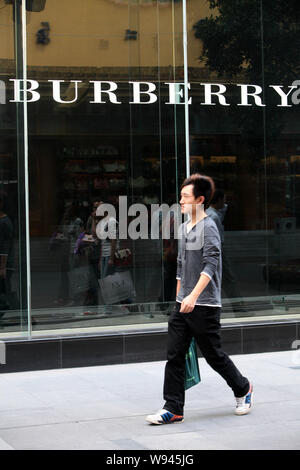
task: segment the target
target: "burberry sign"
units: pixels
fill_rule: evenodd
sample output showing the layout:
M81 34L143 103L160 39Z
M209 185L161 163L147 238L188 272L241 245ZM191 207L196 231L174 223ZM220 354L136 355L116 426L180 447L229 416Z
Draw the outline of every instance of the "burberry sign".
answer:
M116 105L127 103L134 105L151 105L158 100L159 92L155 83L143 81L131 81L127 82L129 89L129 98L124 99L124 81L121 90L118 83L111 81L99 81L93 80L86 82L79 80L47 80L52 89L52 97L55 102L62 104L73 104L80 99L80 90L90 88L89 102L93 104L103 104L110 103ZM229 86L219 83L193 83L193 88L200 87L202 92L198 99L187 96L188 104L196 104L206 106L213 106L217 105L226 106L232 105L229 100L233 93L229 93ZM10 79L13 85L13 97L7 101L17 103L25 100L29 103L39 101L41 97L41 90L39 82L35 80ZM235 84L230 86L238 90L238 101L234 105L241 106L265 106L262 87L255 84ZM291 86L273 85L268 86L274 94L278 107L290 107L294 104L299 104L300 80L295 80ZM184 83L165 82L167 89L165 105L185 104ZM6 104L6 82L0 81L0 104ZM191 83L187 84L188 92L192 91Z

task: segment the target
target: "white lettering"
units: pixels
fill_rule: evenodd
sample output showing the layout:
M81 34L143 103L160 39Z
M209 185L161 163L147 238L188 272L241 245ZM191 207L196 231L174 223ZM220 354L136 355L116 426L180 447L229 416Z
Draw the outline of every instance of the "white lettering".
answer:
M294 80L292 84L292 85L297 87L297 89L293 94L292 96L292 100L293 104L298 105L300 102L299 96L300 92L300 88L298 88L298 87L300 84L300 80Z
M119 238L122 239L127 239L127 224L128 220L127 215L128 210L127 207L127 196L120 196L119 199Z
M294 340L292 344L292 348L296 350L293 354L292 361L294 364L299 366L300 364L300 340Z
M151 207L151 239L159 239L164 218L169 214L169 206L166 204L158 205L160 204L152 204ZM170 223L170 214L169 216L169 225Z
M262 100L261 99L258 95L262 92L262 88L260 86L256 85L252 85L238 84L239 85L236 85L241 87L241 103L237 105L240 106L251 106L253 105L248 103L248 96L252 96L254 99L256 105L259 106L265 106L265 104L262 104ZM252 93L248 92L248 87L252 87L256 90Z
M6 364L6 343L4 341L0 341L0 364Z
M115 226L116 218L116 211L113 205L106 203L102 203L97 207L96 212L96 216L103 218L98 223L96 227L96 233L98 238L102 240L113 237L114 240L116 231L115 232L116 224ZM108 215L104 218L105 213Z
M288 103L288 97L292 91L292 90L297 88L297 86L289 86L290 90L286 95L282 89L283 88L282 86L270 85L270 88L272 88L280 95L281 99L281 104L280 104L276 106L283 107L290 107L293 105L289 104Z
M184 83L180 83L166 82L165 84L169 86L169 102L164 103L167 104L184 104L184 89L181 88L184 87ZM188 101L188 105L192 103L192 98L191 97ZM190 84L188 82L187 86L189 90L190 88Z
M54 101L61 104L72 104L79 100L81 95L80 90L85 91L88 85L80 80L71 80L65 83L65 80L48 80L52 85L53 90L52 93ZM107 103L118 104L122 104L118 97L118 83L111 81L104 81L92 80L87 83L93 84L93 99L88 103L95 104L103 104ZM14 85L14 98L10 102L20 103L27 102L35 102L40 100L41 96L38 90L39 86L39 82L35 80L10 79ZM132 85L132 100L128 104L152 104L157 102L158 98L156 90L158 84L150 82L137 82L131 81L126 83ZM230 106L231 104L227 102L227 88L225 84L211 83L198 83L203 86L204 98L200 105L209 106L221 105L222 106ZM261 86L253 84L236 84L240 89L240 102L236 106L245 106L249 107L254 106L264 107L266 106L263 102L263 90ZM279 107L289 107L300 103L299 97L300 93L299 85L300 80L295 80L290 86L276 85L267 85L273 89L280 98L280 103L276 105ZM165 82L164 85L168 86L168 97L165 102L166 105L180 105L185 104L185 98L190 106L193 101L193 97L189 97L191 86L190 82L186 86L186 90L184 83ZM0 79L0 104L6 104L6 83ZM65 91L62 90L62 84L65 84Z
M75 98L72 100L62 100L61 97L61 88L60 84L66 82L63 80L48 80L48 82L52 82L53 84L53 97L54 101L64 104L70 104L76 102L78 98L78 83L82 83L81 82L80 80L71 80L70 83L75 83Z
M90 83L94 83L94 101L90 101L90 103L97 103L101 104L106 103L106 101L102 101L102 94L105 93L107 94L110 102L114 104L122 104L122 102L118 101L116 94L114 92L118 87L116 83L111 81L90 81ZM108 89L104 90L102 88L102 84L108 85L109 87Z
M25 93L31 93L32 97L30 100L26 99L27 102L34 102L39 100L40 98L40 94L36 91L35 90L39 87L39 83L35 80L26 80L26 85L24 88L24 80L22 79L10 79L10 81L14 82L14 100L10 100L10 102L24 102ZM27 84L30 84L31 88L27 88ZM20 93L24 93L23 98L23 100ZM21 82L23 85L23 89L21 89Z
M132 466L136 469L139 465L141 457L122 456L116 455L118 454L113 454L113 457L107 457L106 462L107 465L125 465Z
M137 203L129 207L128 216L135 216L138 211L140 215L130 222L128 229L128 234L131 240L136 240L140 238L143 239L148 239L148 214L146 206ZM139 226L139 232L137 229Z
M156 89L156 85L154 83L148 82L128 82L133 85L133 101L129 103L132 104L152 104L157 101L157 96L153 93ZM145 94L149 96L151 98L147 101L142 101L144 102L140 102L141 94ZM148 90L141 91L141 85L145 85L148 86Z
M214 95L218 97L219 103L220 104L224 106L229 106L231 105L226 102L226 98L222 94L226 92L226 86L225 86L221 84L207 84L202 83L199 85L203 85L204 87L205 100L203 104L202 102L201 105L214 105L217 103L212 103L212 95ZM219 89L219 91L212 92L212 86L217 86Z

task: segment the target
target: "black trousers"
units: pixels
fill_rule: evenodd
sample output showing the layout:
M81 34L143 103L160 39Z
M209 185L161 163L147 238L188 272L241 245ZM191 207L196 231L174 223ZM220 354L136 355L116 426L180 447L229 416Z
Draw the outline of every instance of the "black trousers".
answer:
M248 379L243 377L228 355L222 350L220 332L220 320L221 308L217 307L195 306L194 310L190 313L180 313L180 303L176 303L176 309L170 316L168 328L167 353L167 363L165 368L164 391L164 397L165 403L164 408L173 413L182 415L184 406L185 398L184 378L185 376L185 356L188 350L192 337L194 337L204 357L209 365L221 375L232 389L235 397L241 397L247 394L250 385Z

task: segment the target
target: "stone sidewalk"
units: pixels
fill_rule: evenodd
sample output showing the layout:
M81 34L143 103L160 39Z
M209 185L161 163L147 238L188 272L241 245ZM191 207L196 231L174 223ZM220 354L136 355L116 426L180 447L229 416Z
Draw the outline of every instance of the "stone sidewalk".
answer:
M214 372L201 357L199 362L202 379L200 384L186 392L185 423L162 426L150 426L145 421L145 416L158 410L163 403L161 395L163 382L164 362L143 363L5 374L0 374L0 450L81 450L99 449L112 450L247 450L300 450L300 352L290 351L283 352L230 356L243 373L254 382L254 404L251 414L244 416L235 416L233 395L223 379Z

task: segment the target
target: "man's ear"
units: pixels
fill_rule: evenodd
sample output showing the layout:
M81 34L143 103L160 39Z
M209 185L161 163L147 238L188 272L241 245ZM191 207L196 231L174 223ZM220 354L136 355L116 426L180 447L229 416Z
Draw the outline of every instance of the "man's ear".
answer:
M204 196L199 196L197 199L197 204L204 204L205 198Z

